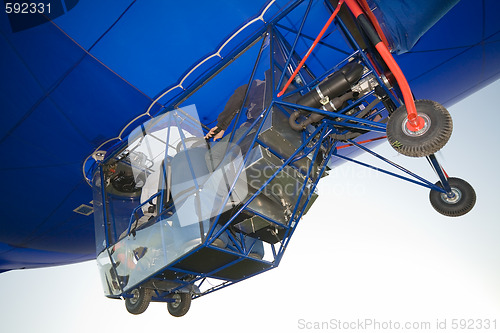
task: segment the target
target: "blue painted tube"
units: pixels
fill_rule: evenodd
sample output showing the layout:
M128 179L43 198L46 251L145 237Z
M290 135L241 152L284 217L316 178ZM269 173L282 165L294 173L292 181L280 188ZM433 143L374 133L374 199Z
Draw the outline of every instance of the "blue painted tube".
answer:
M214 221L212 226L208 232L206 242L210 243L214 241L229 224L227 223L217 232L215 236L212 236L214 232L219 219L223 209L227 203L234 188L238 179L240 176L250 155L251 149L246 154L242 163L236 175L235 174L235 179L229 190L227 195ZM257 122L261 120L259 127L255 134L251 144L250 143L251 148L255 143L268 115L270 113L274 103L271 103L269 107L265 110L263 112L260 117L255 120L240 139L236 142L237 147L242 141L257 124ZM232 217L231 222L239 214L240 214L242 210L240 210Z
M436 157L434 154L432 154L426 157L429 162L438 176L443 187L447 194L451 197L455 196L453 195L451 187L448 181L448 178L443 170Z
M100 176L101 188L102 203L103 211L103 216L104 228L106 244L106 248L109 247L110 243L110 237L109 233L107 215L108 217L107 210L106 198L105 183L104 174L102 164L99 167Z
M410 182L418 185L438 191L444 193L443 189L429 182L424 179L423 178L424 182L420 182L410 178L402 176L386 170L378 168L368 164L355 160L339 154L336 153L333 155L346 160L372 169L381 172Z
M387 163L408 174L424 183L429 185L428 187L432 188L436 186L435 185L427 180L419 176L412 172L397 164L384 157L365 147L351 140L348 140L350 143L359 148L382 160Z
M276 101L277 104L283 105L292 108L296 109L300 109L320 114L331 117L336 117L341 118L372 126L375 129L381 129L385 131L386 127L386 124L381 123L368 120L355 117L342 114L343 113L326 111L305 106L287 102L283 101Z
M127 234L130 234L132 226L132 225L135 221L134 217L138 210L142 208L143 206L147 204L152 200L156 198L161 195L162 191L159 191L137 207L132 211L131 216L127 230Z
M256 191L238 211L234 214L232 218L227 221L223 227L212 237L211 241L215 240L221 234L222 230L226 229L230 225L237 215L239 215L249 204L255 197L261 193L261 192L276 176L280 172L295 158L298 153L306 147L309 141L302 144L283 164L261 187L260 189ZM316 136L323 128L324 124L315 130L315 132L310 136L310 140ZM241 168L240 171L236 178L238 178L241 173ZM236 180L231 189L231 192L236 182ZM263 126L264 120L261 125ZM261 128L259 128L259 133ZM229 197L229 194L226 201Z
M280 78L278 83L275 87L281 87L285 75L285 71L288 67L293 57L297 43L300 38L305 22L309 14L313 0L310 0L307 7L305 12L295 39L290 51L289 57L288 57L284 67L285 70L283 70Z
M303 207L307 207L317 185L323 174L326 169L327 164L335 150L335 145L332 144L322 167L316 180L311 187L310 192L303 206ZM304 210L302 210L299 215L295 218L297 222L292 226L292 230L287 231L289 235L285 234L283 244L278 253L275 257L276 257L275 264L278 265L291 238L296 229L298 222L304 214ZM293 223L293 220L290 221ZM326 134L329 135L329 133Z

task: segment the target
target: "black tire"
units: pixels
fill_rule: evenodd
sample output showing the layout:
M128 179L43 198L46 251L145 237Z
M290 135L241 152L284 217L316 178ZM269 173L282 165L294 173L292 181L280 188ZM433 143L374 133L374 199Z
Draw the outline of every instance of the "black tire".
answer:
M472 186L464 180L457 178L448 178L448 181L452 190L455 194L455 198L449 199L446 194L433 190L432 189L429 196L431 204L436 211L446 216L455 217L461 216L471 211L475 204L476 200L476 194ZM442 187L441 182L437 182L436 185Z
M407 113L405 105L400 106L390 117L387 124L387 138L392 147L401 154L412 157L421 157L428 156L435 153L445 146L451 135L453 128L453 124L451 116L447 110L440 104L436 102L428 100L417 100L415 103L418 115L426 120L426 127L418 133L412 132L406 128L407 118Z
M191 294L187 293L176 293L171 296L176 300L173 302L169 302L167 305L168 311L172 316L176 317L180 317L186 314L189 310L191 303Z
M136 315L143 313L148 307L151 300L152 294L151 290L139 287L131 291L131 294L134 296L131 298L126 298L125 301L126 308L129 313Z

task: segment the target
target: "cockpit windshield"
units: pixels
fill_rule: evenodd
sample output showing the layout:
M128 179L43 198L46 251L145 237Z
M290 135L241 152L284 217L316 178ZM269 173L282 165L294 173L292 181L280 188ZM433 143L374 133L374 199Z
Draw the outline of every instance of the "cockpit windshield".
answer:
M211 226L211 218L240 203L247 194L245 171L237 173L243 162L240 150L236 146L226 147L229 152L215 167L194 106L171 111L149 121L135 129L129 137L127 145L107 158L94 178L96 202L104 203L100 212L102 218L96 218L96 230L104 227L105 231L100 233L102 240L98 241L98 253L106 249L98 258L98 262L109 275L108 280L114 280L115 290L109 290L110 294L119 293L121 288L139 281L152 274L203 242ZM228 195L228 190L234 182L241 183ZM112 269L112 261L117 269Z

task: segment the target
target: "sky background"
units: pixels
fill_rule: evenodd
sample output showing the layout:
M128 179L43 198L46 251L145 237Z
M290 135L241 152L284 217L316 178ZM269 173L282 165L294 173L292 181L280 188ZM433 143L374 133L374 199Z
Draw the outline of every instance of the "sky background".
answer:
M428 189L352 164L344 164L333 170L319 185L319 197L307 215L301 220L279 267L268 272L193 301L189 313L180 318L170 317L165 303L152 303L144 314L135 317L127 312L123 301L104 298L95 261L61 267L9 272L0 275L0 332L137 332L159 331L182 332L288 332L319 331L305 329L316 322L352 321L370 319L380 322L429 322L434 332L438 319L442 324L446 319L446 332L460 332L451 328L453 319L494 319L500 332L500 215L498 211L500 181L498 176L500 107L496 104L500 88L499 80L474 95L449 108L454 120L454 132L448 144L437 156L450 176L463 178L473 185L478 197L476 206L468 215L458 218L444 217L434 211L429 202ZM434 182L437 178L425 159L416 159L400 156L385 142L374 150ZM359 159L383 165L365 153ZM342 332L357 332L330 328L323 331Z

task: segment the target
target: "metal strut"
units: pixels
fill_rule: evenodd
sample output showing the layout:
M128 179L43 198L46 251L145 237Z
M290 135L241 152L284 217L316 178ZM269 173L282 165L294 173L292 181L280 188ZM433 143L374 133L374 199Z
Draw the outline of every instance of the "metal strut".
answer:
M453 198L455 195L452 190L448 180L449 177L442 167L438 161L436 156L434 154L430 154L432 155L426 156L426 158L438 176L440 180L441 184L446 192L446 193L449 198Z

